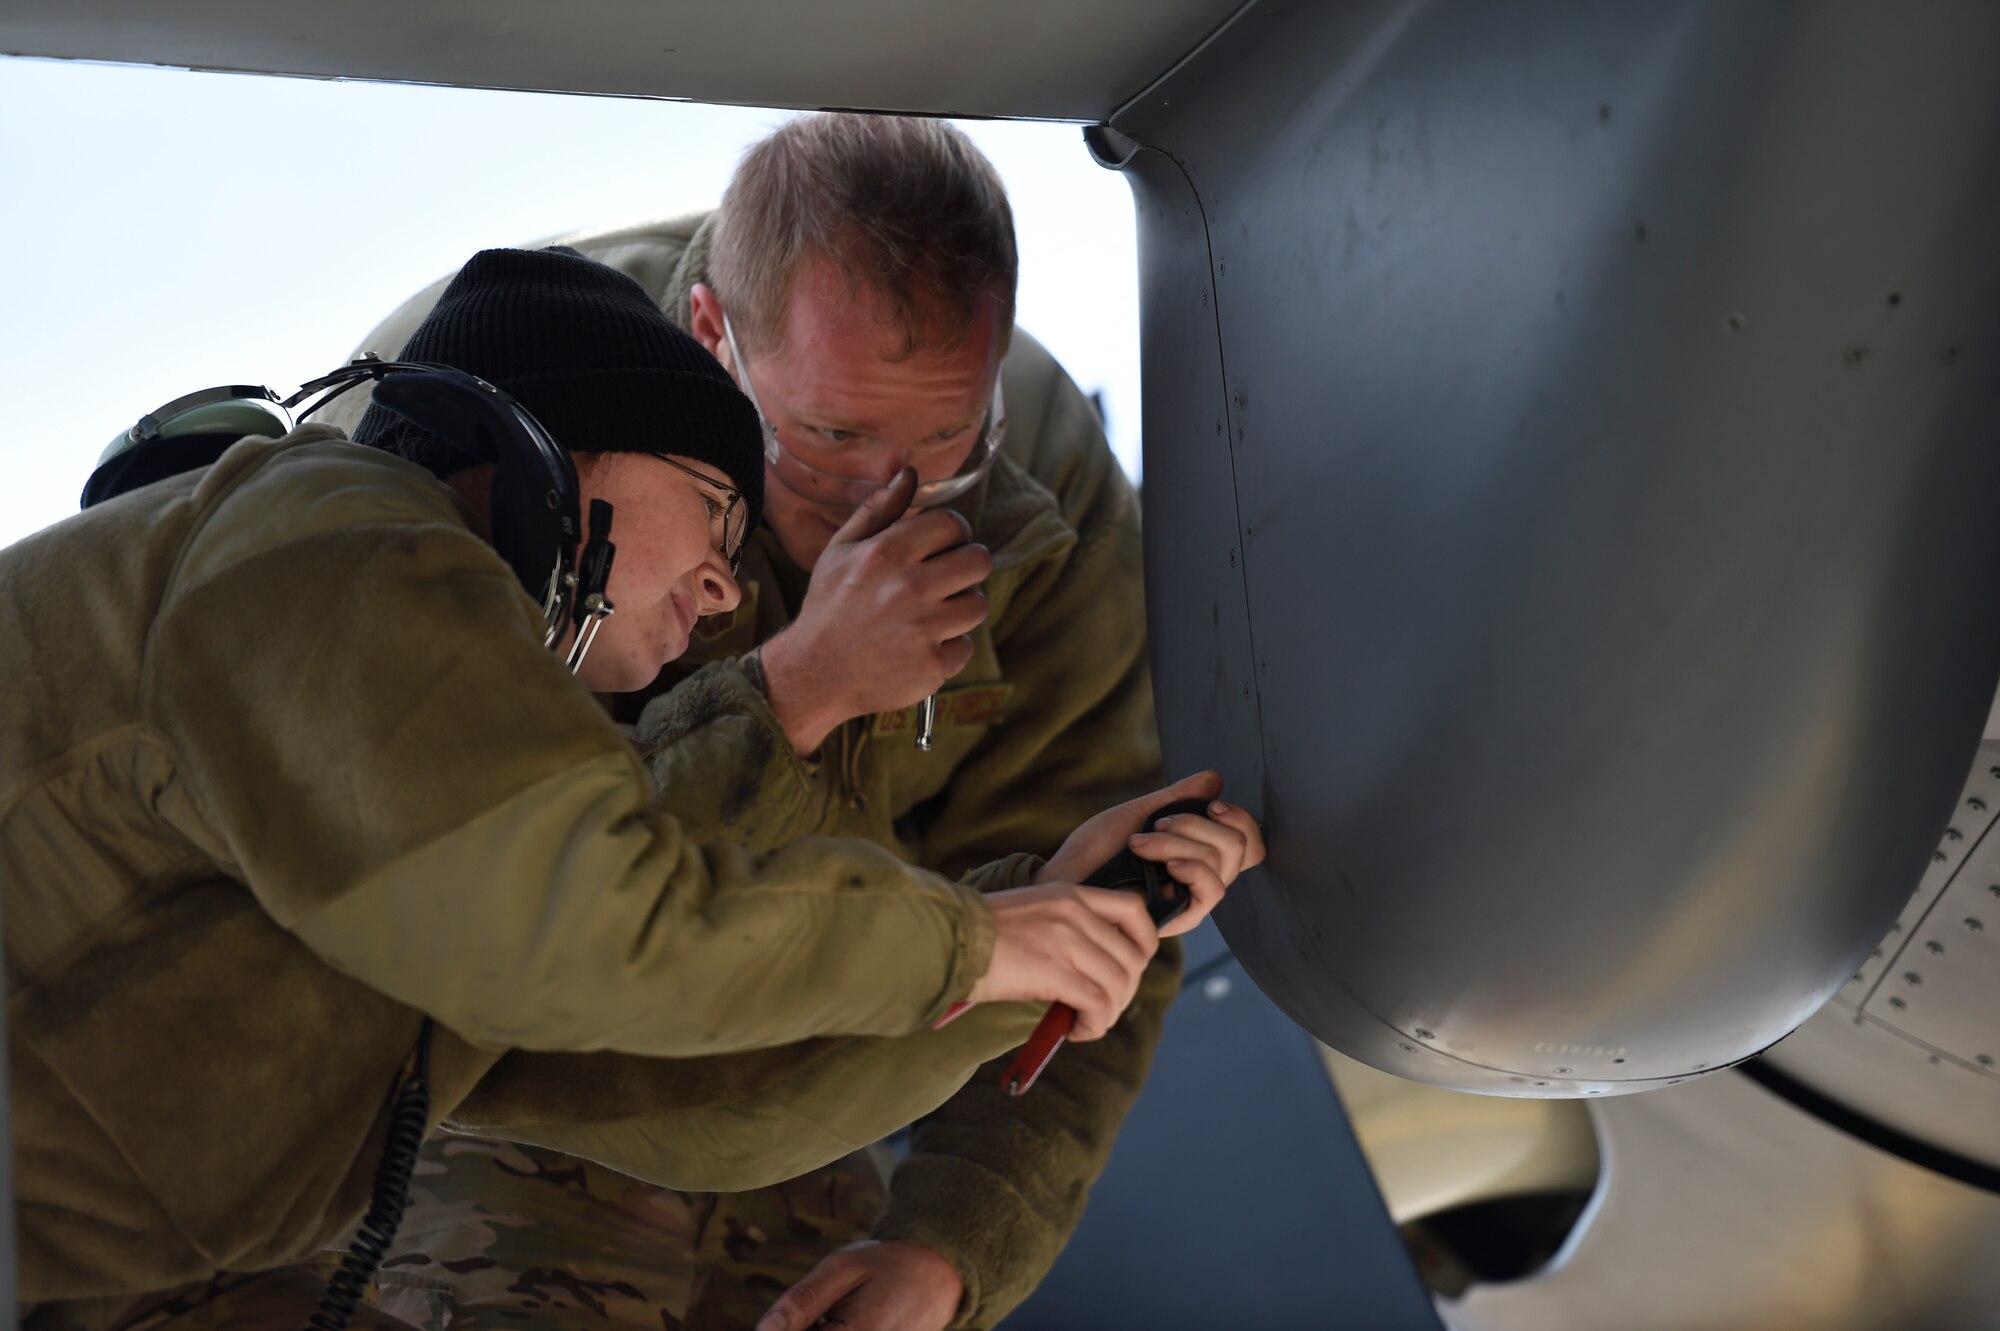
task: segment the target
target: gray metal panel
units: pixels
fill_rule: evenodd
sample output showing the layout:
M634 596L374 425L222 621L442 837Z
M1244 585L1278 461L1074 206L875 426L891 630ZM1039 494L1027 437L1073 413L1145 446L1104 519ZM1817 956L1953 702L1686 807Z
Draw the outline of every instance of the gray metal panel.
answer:
M311 76L678 98L712 102L794 107L856 107L967 116L1100 120L1175 63L1236 9L1242 0L952 0L725 0L426 0L421 5L370 0L174 0L10 0L0 24L0 51L18 54Z
M1187 990L1171 1011L1146 1089L1123 1127L1107 1170L1094 1187L1082 1224L1039 1290L1004 1324L1008 1331L1089 1331L1142 1327L1154 1331L1306 1331L1314 1327L1365 1331L1436 1331L1438 1321L1385 1209L1311 1041L1250 985L1237 964L1230 962Z
M2000 675L1999 529L2000 235L2000 8L1976 3L1316 4L1265 0L1113 121L1135 143L1146 290L1149 609L1168 758L1252 762L1236 695L1249 646L1273 851L1267 874L1234 890L1220 917L1234 951L1281 1007L1334 1047L1394 1073L1498 1094L1607 1094L1682 1080L1755 1052L1802 1022L1857 970L1916 885L1950 811ZM1235 519L1249 619L1238 641L1219 526ZM1157 505L1203 477L1209 511L1160 528ZM1205 289L1218 310L1212 356L1194 311ZM1229 467L1212 433L1221 396Z

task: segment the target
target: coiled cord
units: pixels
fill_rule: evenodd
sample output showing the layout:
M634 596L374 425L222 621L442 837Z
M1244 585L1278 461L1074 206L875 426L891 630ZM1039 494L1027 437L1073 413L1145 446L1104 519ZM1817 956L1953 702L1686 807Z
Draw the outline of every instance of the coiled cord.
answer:
M413 1072L395 1092L383 1153L376 1171L371 1203L342 1262L308 1323L306 1331L345 1331L363 1300L367 1288L394 1239L410 1200L410 1189L417 1158L427 1130L430 1106L428 1067L433 1024L427 1017L422 1024Z

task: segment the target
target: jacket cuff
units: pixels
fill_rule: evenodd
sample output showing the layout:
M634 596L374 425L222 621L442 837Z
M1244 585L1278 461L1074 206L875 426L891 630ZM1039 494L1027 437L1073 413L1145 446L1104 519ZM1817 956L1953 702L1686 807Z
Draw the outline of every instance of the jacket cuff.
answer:
M928 1027L940 1019L952 1004L964 1000L975 983L985 974L991 963L994 941L991 916L977 891L963 890L966 885L960 885L963 908L958 914L952 959L942 991L922 1018L923 1026Z
M709 664L645 705L633 733L662 803L688 825L705 828L758 854L768 854L816 830L824 801L817 764L800 759L768 704L733 658Z
M957 1272L965 1286L954 1331L971 1331L992 1326L1025 1299L1058 1257L1063 1238L1004 1179L974 1162L946 1155L922 1155L905 1160L892 1175L890 1208L872 1230L872 1239L915 1242L943 1256Z
M777 745L770 757L802 782L810 785L820 764L800 758L794 751L765 694L746 673L740 657L733 657L709 663L666 692L647 701L633 729L636 740L649 749L661 749L726 716L746 718Z
M973 888L982 893L1006 890L1027 886L1046 861L1043 857L1025 853L1015 853L969 871L960 880L961 885Z

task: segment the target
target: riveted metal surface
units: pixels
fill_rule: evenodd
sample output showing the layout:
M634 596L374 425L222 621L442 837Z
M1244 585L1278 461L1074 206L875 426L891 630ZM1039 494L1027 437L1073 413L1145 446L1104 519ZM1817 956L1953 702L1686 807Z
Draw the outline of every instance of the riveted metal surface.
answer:
M1918 889L1869 960L1830 1005L1767 1056L1778 1069L1848 1109L1910 1138L1996 1168L2000 1163L2000 988L2000 835L1992 816L2000 801L2000 740L1981 743L1949 827Z
M1905 933L1906 942L1884 972L1862 1010L1869 1016L1965 1066L2000 1080L2000 951L2000 928L1973 927L1966 921L2000 922L2000 845L1989 845L1973 856L1936 901L1922 922ZM1996 1135L2000 1135L2000 1117L1995 1118Z
M1763 1058L1783 1072L1861 1116L1915 1140L1993 1168L2000 1168L2000 1080L1985 1068L1926 1045L1903 1029L1831 1004Z
M1225 519L1237 526L1272 843L1268 872L1235 888L1217 919L1246 968L1283 1009L1333 1047L1391 1072L1506 1095L1610 1093L1698 1078L1769 1045L1819 1009L1863 964L1931 863L2000 676L2000 619L1970 608L2000 603L2000 449L2000 172L1999 8L1858 3L1317 4L1264 0L1113 120L1162 183L1172 163L1207 235L1195 245L1190 209L1140 209L1146 279L1149 579L1208 586ZM1215 678L1237 679L1228 623L1155 591L1156 674L1169 763L1240 744L1241 709L1217 711ZM1153 529L1163 478L1196 475L1214 477L1186 548ZM1213 355L1155 364L1163 324L1197 340L1196 292L1214 298Z
M1976 854L1989 860L2000 853L2000 841L1989 836L2000 813L2000 743L1982 742L1948 827L1935 849L1918 886L1883 940L1836 996L1835 1002L1858 1009L1910 943L1913 931L1929 916L1939 897L1958 876Z

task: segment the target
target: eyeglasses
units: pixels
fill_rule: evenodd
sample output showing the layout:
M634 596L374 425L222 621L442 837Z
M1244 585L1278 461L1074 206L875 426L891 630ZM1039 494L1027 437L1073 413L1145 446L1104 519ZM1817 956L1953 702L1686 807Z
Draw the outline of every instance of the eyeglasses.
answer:
M782 442L749 379L745 362L725 311L723 325L739 385L758 413L767 463L782 484L800 498L819 506L853 511L880 489L880 482L843 475L820 468L804 460ZM923 508L945 504L969 492L989 472L1005 438L1006 420L1001 381L996 375L991 401L979 437L954 476L918 484L910 507Z
M711 537L717 550L727 563L733 576L739 572L747 533L747 501L742 493L664 454L654 452L651 456L688 475L706 487L722 492L726 499L719 502L704 489L699 492L709 512Z

